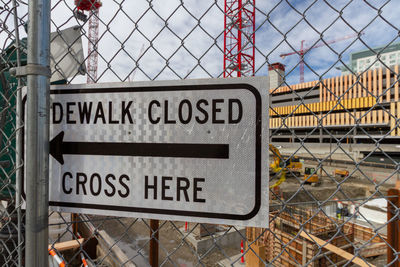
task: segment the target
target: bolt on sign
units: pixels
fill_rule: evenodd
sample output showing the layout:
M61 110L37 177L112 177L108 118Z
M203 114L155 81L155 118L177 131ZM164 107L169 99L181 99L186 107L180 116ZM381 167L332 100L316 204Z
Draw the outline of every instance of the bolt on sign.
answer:
M265 77L163 81L72 85L51 86L50 122L50 206L57 211L133 217L266 227L268 223L268 120L267 81Z

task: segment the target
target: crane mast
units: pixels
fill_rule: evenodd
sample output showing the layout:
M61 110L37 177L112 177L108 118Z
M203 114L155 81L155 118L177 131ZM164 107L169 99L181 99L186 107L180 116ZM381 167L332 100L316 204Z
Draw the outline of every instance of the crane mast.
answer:
M224 71L223 77L230 77L253 76L255 69L254 61L255 49L255 0L225 0L225 4L224 9L225 13L224 20L224 61L223 65Z
M99 32L99 9L97 8L98 9L93 9L90 11L91 13L89 20L88 31L88 51L87 72L87 83L96 83L97 79L98 59L98 50L97 48Z

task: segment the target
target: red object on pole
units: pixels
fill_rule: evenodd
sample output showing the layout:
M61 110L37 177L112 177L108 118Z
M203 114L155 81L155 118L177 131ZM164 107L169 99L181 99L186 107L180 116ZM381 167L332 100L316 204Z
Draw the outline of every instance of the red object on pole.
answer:
M229 77L253 76L255 69L255 8L255 0L225 0L225 5L224 9L225 13L224 20L224 61L223 65L224 71L224 78Z
M241 242L241 263L242 263L246 262L244 260L244 243L242 239Z
M102 5L102 2L98 0L75 0L75 4L78 11L87 11L91 14L89 15L88 32L88 48L87 71L87 83L93 83L97 82L98 55L98 47L99 25L99 10Z
M87 11L89 11L95 9L99 9L102 5L101 1L97 0L75 0L75 2L74 2L78 10Z
M396 215L396 209L399 209L400 205L400 191L397 189L388 189L387 210L387 219L388 223L387 228L387 241L389 245L387 248L387 261L388 265L395 267L400 267L400 263L399 259L393 262L397 256L400 250L400 220L398 216L393 219Z
M185 222L185 232L189 231L188 230L188 222Z
M300 70L300 83L304 83L304 56L309 50L320 47L335 43L344 40L359 36L358 32L355 34L345 35L345 36L331 40L324 42L321 41L314 45L310 47L306 48L304 48L304 44L305 40L301 40L301 44L300 49L301 50L288 53L280 54L280 57L284 58L287 56L294 55L296 54L300 56L299 68ZM361 35L365 33L360 33Z

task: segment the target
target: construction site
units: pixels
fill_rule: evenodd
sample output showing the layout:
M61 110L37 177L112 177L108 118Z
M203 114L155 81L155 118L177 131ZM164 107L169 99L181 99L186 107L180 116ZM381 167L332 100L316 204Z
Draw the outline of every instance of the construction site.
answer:
M271 106L270 111L270 129L271 133L270 156L270 219L268 228L238 227L223 225L160 221L161 229L156 240L170 240L158 256L169 259L162 266L174 266L173 261L185 266L194 266L198 259L192 252L208 255L204 261L207 266L229 266L229 261L224 260L227 254L238 263L233 266L264 266L266 262L277 266L343 266L350 262L362 266L379 266L387 262L390 240L386 237L394 233L393 226L387 225L389 205L386 200L389 189L399 187L398 174L392 175L396 168L395 164L378 160L365 160L373 145L363 141L362 134L350 134L342 150L331 153L325 151L329 138L340 138L340 134L333 131L375 131L379 134L391 136L391 143L381 145L388 154L395 158L399 156L393 144L398 143L398 129L395 125L395 117L383 114L396 114L399 93L397 83L394 79L398 70L397 66L384 71L380 69L365 73L361 82L370 90L370 94L378 96L388 89L382 109L374 110L377 97L363 95L351 81L351 76L340 76L325 80L321 84L317 81L271 89L271 102L283 95L291 106ZM121 218L122 225L136 224L129 232L133 239L123 238L115 244L122 229L112 221L99 224L90 221L102 220L95 216L79 220L87 222L76 224L75 232L90 240L87 244L97 244L90 257L103 258L111 266L118 266L126 261L133 262L138 266L145 265L149 255L151 235L147 234L150 222ZM316 90L315 99L298 108L288 95L294 93L287 88L293 88L301 93ZM339 102L327 97L328 93L342 95L345 91L350 95ZM283 64L271 64L270 69L270 82L274 76L276 68L282 72ZM182 246L178 253L168 256L167 250ZM290 137L285 134L285 129L294 129ZM67 213L63 219L75 225ZM109 246L113 246L112 254L103 250ZM127 256L133 254L145 256L131 259ZM54 232L66 232L66 228L60 227ZM305 137L303 143L299 144L299 138ZM380 190L378 195L375 189L378 185ZM356 167L353 161L361 161ZM308 133L309 128L317 133ZM352 110L352 114L347 113L348 108ZM56 221L59 214L53 214ZM78 250L80 245L76 242L75 246ZM334 114L326 113L334 109ZM54 241L60 237L55 234ZM181 236L186 240L182 244ZM286 207L282 209L283 202ZM95 228L98 233L94 235Z
M250 0L227 0L195 5L172 0L165 3L86 0L58 1L36 14L49 13L48 23L51 33L28 21L28 4L18 0L4 5L0 10L4 43L0 55L0 266L90 266L167 266L253 267L270 266L400 266L400 164L400 94L399 87L400 46L396 24L386 29L388 38L367 26L354 29L346 16L347 6L333 7L324 3L278 3L273 7ZM331 10L346 27L330 30L331 25L317 31L317 16ZM378 17L392 16L388 10L381 14L382 7L362 3L351 8L351 17L357 17L358 9L371 13L371 24ZM235 90L245 84L256 97L256 102L245 102ZM51 42L36 51L30 44L44 41L47 33ZM139 94L153 93L152 97L132 97L131 92ZM30 101L32 90L38 91L36 101ZM202 86L207 89L197 96L193 92ZM206 174L192 175L196 166ZM209 174L213 174L211 185L205 186ZM236 130L242 119L247 128ZM253 144L254 151L239 153ZM143 206L137 206L133 201L141 198ZM262 78L246 84L249 77ZM30 123L34 112L37 124ZM48 62L39 56L47 53ZM127 169L112 171L120 165ZM240 212L254 206L250 213ZM225 97L225 91L231 92L232 97ZM246 115L254 110L255 118ZM37 76L36 86L30 79ZM237 162L223 165L234 158Z

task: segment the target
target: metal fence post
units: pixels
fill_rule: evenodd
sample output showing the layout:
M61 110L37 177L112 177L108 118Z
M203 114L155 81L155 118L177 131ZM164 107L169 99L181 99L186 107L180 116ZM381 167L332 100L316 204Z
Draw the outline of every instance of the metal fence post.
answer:
M23 122L24 118L21 118L22 114L22 99L21 84L21 80L22 79L18 78L17 83L17 96L16 100L17 106L17 116L16 121L17 125L16 142L16 167L17 165L16 174L16 200L17 216L18 238L18 266L21 267L23 262L22 251L23 242L22 223L21 199L22 187L23 161L22 155L23 147L23 136L22 132L23 126ZM17 7L16 0L12 0L14 17L15 36L16 36L15 40L17 49L16 50L17 67L21 66L20 48L19 37L20 39L18 23Z
M27 91L27 132L26 170L27 175L26 224L26 266L48 266L47 245L48 247L48 183L49 127L49 75L45 73L49 66L50 44L50 0L30 0L29 5L28 46Z

